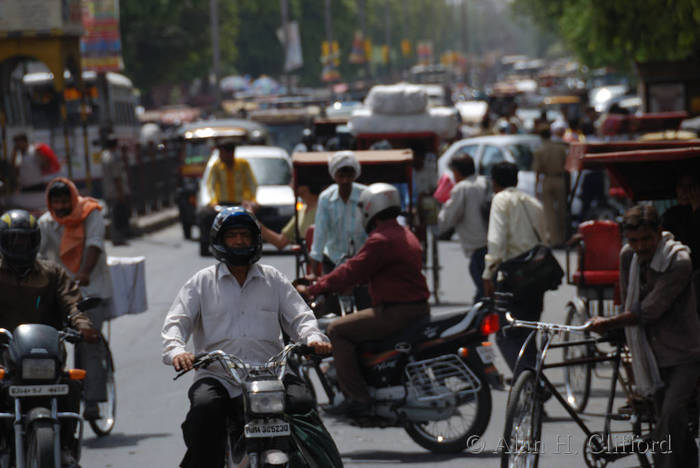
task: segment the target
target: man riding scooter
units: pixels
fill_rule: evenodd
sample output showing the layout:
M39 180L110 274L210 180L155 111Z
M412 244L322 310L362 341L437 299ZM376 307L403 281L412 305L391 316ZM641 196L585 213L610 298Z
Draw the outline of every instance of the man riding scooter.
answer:
M338 319L331 323L327 332L333 347L333 353L339 384L345 398L325 410L332 414L360 414L369 410L372 402L360 369L356 349L358 343L371 340L380 340L396 333L406 326L428 316L430 311L427 301L429 293L425 278L422 273L422 249L416 236L407 228L399 225L396 218L400 212L399 192L386 182L369 185L360 198L359 205L361 210L363 227L369 236L358 253L328 274L321 277L311 286L297 285L297 290L304 296L312 298L324 293L341 291L351 286L368 282L372 307Z

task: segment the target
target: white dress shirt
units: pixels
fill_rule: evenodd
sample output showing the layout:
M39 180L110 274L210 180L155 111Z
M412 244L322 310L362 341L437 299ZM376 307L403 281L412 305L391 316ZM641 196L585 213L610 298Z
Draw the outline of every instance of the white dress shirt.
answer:
M84 220L85 240L81 263L81 269L86 259L87 247L94 246L101 250L97 261L90 275L90 285L80 287L81 293L84 297L98 297L104 299L111 298L113 294L112 280L106 258L104 245L105 227L102 211L95 209ZM38 222L41 233L41 239L39 257L53 261L63 266L71 278L75 279L75 274L65 267L60 258L60 246L64 230L64 226L55 221L48 210L39 218Z
M287 278L273 266L253 264L242 287L223 262L197 272L181 289L166 317L162 330L164 364L170 365L176 355L186 352L186 344L191 335L195 354L220 350L236 356L246 362L262 363L283 349L282 328L295 342L330 341L319 329L314 315ZM196 370L195 381L207 377L214 377L222 383L232 398L240 394L240 390L218 364Z
M487 240L487 225L482 214L481 208L484 200L487 195L487 184L485 178L472 175L462 180L453 187L450 193L450 197L443 206L438 216L439 231L444 232L454 227L459 237L463 249L466 255L471 255L474 250L485 247Z
M545 232L543 210L541 203L531 196L520 191L513 187L509 187L494 195L491 206L487 242L488 251L485 260L485 266L482 279L492 279L501 262L505 261L529 250L541 243Z

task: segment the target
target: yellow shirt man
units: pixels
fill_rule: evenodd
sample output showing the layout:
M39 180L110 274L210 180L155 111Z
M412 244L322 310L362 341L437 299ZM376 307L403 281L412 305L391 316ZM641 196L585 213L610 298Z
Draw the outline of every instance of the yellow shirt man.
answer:
M256 198L257 183L248 161L241 159L234 159L230 167L220 159L215 164L212 168L207 181L207 187L211 200L211 204L216 204L220 202L242 202L247 201L254 202Z

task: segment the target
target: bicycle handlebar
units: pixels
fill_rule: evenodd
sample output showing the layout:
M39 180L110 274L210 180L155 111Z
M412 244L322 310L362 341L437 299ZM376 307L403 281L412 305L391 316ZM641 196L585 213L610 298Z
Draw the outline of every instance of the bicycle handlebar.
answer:
M582 325L576 326L545 322L537 321L528 321L515 319L509 311L505 315L507 320L511 326L522 328L527 328L545 331L558 332L576 332L583 333L589 330L592 323L591 319Z

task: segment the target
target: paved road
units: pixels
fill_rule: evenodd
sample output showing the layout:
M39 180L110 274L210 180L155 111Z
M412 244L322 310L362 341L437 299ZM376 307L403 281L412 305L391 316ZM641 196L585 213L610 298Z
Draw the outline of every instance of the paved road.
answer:
M161 363L160 329L167 310L180 287L192 273L212 263L212 258L199 258L197 243L182 240L180 228L175 226L133 241L126 247L108 248L110 255L121 256L145 255L149 308L147 313L115 319L111 327L111 341L117 369L118 401L118 421L113 434L99 440L86 428L82 464L84 468L111 467L176 467L184 452L180 431L180 426L188 406L186 391L191 382L189 378L172 382L174 371ZM346 467L396 467L400 466L471 467L494 468L500 466L498 454L504 421L507 392L494 391L491 422L483 439L474 450L454 456L433 455L412 442L401 429L359 429L327 419L327 424L339 447ZM545 405L552 420L544 425L542 467L585 467L581 454L584 441L581 431L552 400ZM434 309L436 314L462 307L474 295L466 260L456 242L442 242L439 252L444 263L442 293L444 305ZM602 369L600 378L594 380L596 388L585 419L595 431L601 429L603 411L607 369ZM547 293L544 320L563 321L564 306L575 292L570 286L563 286L558 292ZM291 277L294 273L294 257L266 251L262 261L275 266ZM561 371L553 370L548 374L554 382L561 383ZM615 467L635 466L631 458L617 463ZM498 367L505 371L506 367L499 357Z

